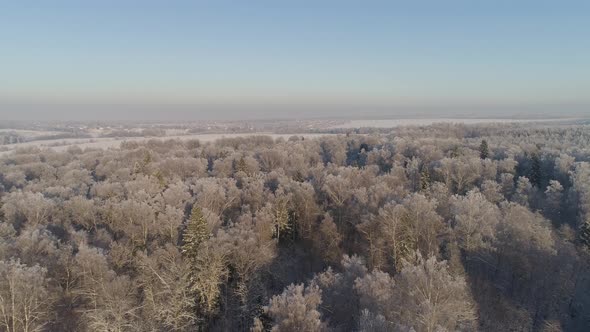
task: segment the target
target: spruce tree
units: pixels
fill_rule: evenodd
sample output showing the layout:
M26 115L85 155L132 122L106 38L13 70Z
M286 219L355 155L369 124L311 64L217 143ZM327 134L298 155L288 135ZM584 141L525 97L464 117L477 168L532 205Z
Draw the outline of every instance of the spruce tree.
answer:
M201 208L197 206L193 206L191 211L191 215L186 228L183 234L182 254L189 258L194 259L197 255L200 244L207 240L209 238L209 234L207 222L203 216Z
M542 179L541 161L539 157L538 153L535 153L531 156L532 162L529 179L530 179L532 184L538 188L542 187L540 186Z
M483 159L487 159L489 156L489 149L487 141L484 138L481 143L479 148L480 154L480 158Z
M243 156L235 163L235 172L240 172L248 173L247 170L247 165Z
M580 226L579 235L581 243L587 247L589 250L590 248L590 217L588 217Z

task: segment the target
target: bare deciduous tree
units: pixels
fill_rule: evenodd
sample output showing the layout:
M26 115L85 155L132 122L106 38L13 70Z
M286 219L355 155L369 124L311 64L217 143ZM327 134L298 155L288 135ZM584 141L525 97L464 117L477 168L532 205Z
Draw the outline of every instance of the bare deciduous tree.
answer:
M15 332L22 331L26 332L43 331L51 316L53 301L53 294L49 287L48 280L46 276L47 270L37 265L31 267L22 264L17 260L0 261L0 324L6 332Z

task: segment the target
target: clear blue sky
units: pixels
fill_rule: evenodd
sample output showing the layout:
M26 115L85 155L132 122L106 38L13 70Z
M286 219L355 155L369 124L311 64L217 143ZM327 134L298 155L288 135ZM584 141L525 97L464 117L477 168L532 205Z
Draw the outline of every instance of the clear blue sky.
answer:
M0 99L1 115L7 116L8 105L23 103L42 104L218 104L353 105L431 106L452 107L456 105L590 105L590 1L468 0L392 1L269 1L132 1L128 0L76 1L0 1Z

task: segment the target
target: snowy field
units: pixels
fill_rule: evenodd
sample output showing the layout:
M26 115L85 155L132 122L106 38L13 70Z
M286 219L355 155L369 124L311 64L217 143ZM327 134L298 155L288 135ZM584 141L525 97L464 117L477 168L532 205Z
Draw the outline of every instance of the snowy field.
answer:
M187 140L196 139L202 142L210 142L224 138L230 138L254 136L269 136L274 139L279 138L287 139L292 136L301 136L307 138L314 138L331 134L314 134L310 133L296 134L275 134L262 132L260 133L248 133L226 134L201 134L155 137L121 138L81 138L34 141L21 143L1 146L5 150L0 152L0 157L20 148L35 146L41 148L50 148L56 151L64 151L73 146L77 146L83 149L89 148L98 149L118 148L122 142L143 141L154 139L157 140L165 140L172 139Z
M41 137L44 136L55 135L66 134L65 132L55 131L48 131L34 130L12 129L0 129L0 134L2 134L11 133L16 134L28 139L33 138Z
M422 119L394 119L372 120L353 120L347 121L341 124L330 126L329 129L368 128L390 128L402 126L423 126L430 125L434 123L463 123L468 124L491 123L515 123L538 122L548 122L563 121L578 120L573 118L545 119L509 119L471 118L426 118Z
M244 137L258 135L269 136L276 139L280 137L286 139L294 135L312 138L332 134L312 133L288 134L275 134L267 132L252 133L202 134L182 134L186 130L167 130L167 136L159 137L128 137L124 138L114 137L70 138L46 140L35 140L36 137L62 134L57 131L44 131L0 129L0 133L5 132L13 132L33 140L25 142L0 146L0 156L6 155L19 148L35 146L41 148L50 148L56 151L64 151L73 146L77 146L83 149L89 148L100 149L118 148L122 142L143 141L152 139L161 140L173 139L186 140L196 139L202 142L209 142L224 138ZM398 119L376 120L354 120L325 123L315 128L320 130L361 128L365 127L380 128L392 128L402 126L423 126L435 123L463 123L468 124L491 123L509 123L573 121L578 120L573 118L549 119L515 119L465 118L425 118L421 119ZM94 137L101 133L88 133Z

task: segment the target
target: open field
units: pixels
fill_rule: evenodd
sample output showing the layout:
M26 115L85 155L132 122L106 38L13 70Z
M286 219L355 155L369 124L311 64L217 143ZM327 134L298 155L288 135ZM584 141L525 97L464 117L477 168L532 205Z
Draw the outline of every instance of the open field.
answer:
M351 120L330 126L329 129L347 129L368 127L375 128L390 128L402 126L421 126L430 125L436 123L460 123L469 124L492 123L523 123L536 122L534 123L549 122L576 121L580 119L574 118L563 118L541 119L528 119L488 118L417 118L413 119L410 118L406 119L386 119L364 120Z
M57 131L35 130L13 129L0 129L0 134L7 133L13 133L17 134L26 138L34 138L38 137L45 136L60 134L64 134L66 132Z
M0 156L8 154L16 149L35 146L42 148L50 148L56 151L64 151L73 146L77 146L83 149L89 148L98 149L106 149L119 147L121 143L125 142L140 141L144 141L153 139L160 140L176 139L183 140L190 140L195 139L204 142L212 142L219 139L240 137L255 136L263 135L272 137L274 139L280 138L287 139L292 136L302 136L308 138L314 138L332 134L316 134L312 133L292 134L277 134L261 132L262 133L248 133L226 134L204 134L182 135L176 135L161 137L103 138L78 139L80 138L34 141L1 146L6 150L0 152Z
M5 155L17 149L34 146L42 148L49 148L59 151L64 151L73 146L77 146L83 149L88 148L106 149L119 147L122 142L143 141L153 139L159 139L164 140L169 139L190 140L195 139L205 142L211 142L221 138L228 138L258 135L265 135L275 138L288 138L295 135L313 138L325 135L331 135L331 131L340 129L369 128L392 128L404 126L426 126L435 123L458 123L471 124L494 123L543 123L554 124L558 122L572 123L581 121L576 118L535 119L479 118L416 118L414 119L384 119L334 120L300 121L290 133L278 134L276 132L289 132L284 129L285 124L275 123L265 124L259 131L241 132L189 133L188 128L167 128L162 131L163 136L120 136L106 137L112 129L108 128L93 129L84 127L78 128L79 132L87 137L67 138L51 138L67 133L57 130L0 129L0 134L12 134L20 137L15 143L0 145L0 156ZM124 132L118 134L141 132L151 126L143 125L134 125ZM220 127L224 124L216 124Z

